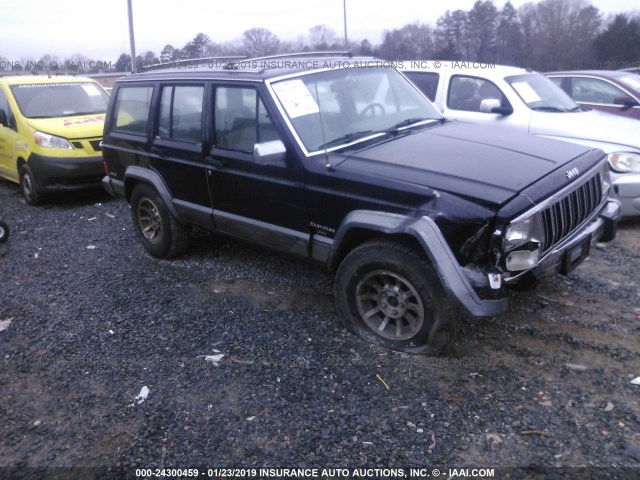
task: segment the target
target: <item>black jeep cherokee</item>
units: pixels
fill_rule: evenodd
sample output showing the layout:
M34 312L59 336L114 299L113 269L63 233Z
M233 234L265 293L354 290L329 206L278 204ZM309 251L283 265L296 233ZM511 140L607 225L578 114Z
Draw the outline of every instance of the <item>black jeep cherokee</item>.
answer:
M286 57L227 63L223 66L196 63L128 76L117 83L112 94L104 131L105 189L128 200L140 240L151 255L164 258L180 255L187 250L193 225L323 263L336 272L335 294L339 316L348 328L368 340L393 349L412 352L435 352L446 343L457 308L475 317L496 315L505 308L505 286L525 285L548 274L569 272L587 256L593 243L614 239L620 204L608 198L610 180L603 152L572 144L444 120L424 96L396 70L371 58Z

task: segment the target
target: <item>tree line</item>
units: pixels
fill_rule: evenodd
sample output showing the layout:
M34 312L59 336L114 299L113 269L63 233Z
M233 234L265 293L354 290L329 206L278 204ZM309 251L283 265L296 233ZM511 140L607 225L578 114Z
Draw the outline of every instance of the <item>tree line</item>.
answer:
M239 39L218 43L202 32L181 48L168 44L157 54L149 50L137 56L137 64L141 66L205 57L243 56L255 57L284 53L329 50L348 50L357 55L375 56L388 60L430 59L435 60L461 60L524 66L539 70L591 68L622 68L626 66L640 66L640 12L635 11L606 16L587 0L542 0L536 3L529 2L517 9L508 1L499 9L493 0L477 0L471 9L448 11L439 18L434 26L417 22L384 32L380 44L374 45L367 39L346 43L334 30L325 25L314 26L307 34L294 40L282 41L266 28L252 28L244 32ZM123 52L111 68L117 71L131 71L131 57ZM81 55L75 55L73 65L78 65L79 71L85 64ZM53 56L46 54L43 58L51 63Z

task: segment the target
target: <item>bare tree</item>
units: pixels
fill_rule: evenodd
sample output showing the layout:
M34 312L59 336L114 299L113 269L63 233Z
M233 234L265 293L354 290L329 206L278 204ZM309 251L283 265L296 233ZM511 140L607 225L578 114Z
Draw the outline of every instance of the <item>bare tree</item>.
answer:
M309 45L315 50L327 50L337 42L337 36L334 30L322 24L323 25L317 25L311 28L309 32Z
M248 55L253 57L269 55L277 52L280 46L280 42L277 36L267 29L261 28L253 28L244 32L242 37L242 42Z
M466 32L470 49L468 53L470 59L480 61L487 62L495 60L496 33L497 22L499 14L492 0L477 0L467 16Z
M496 54L495 59L498 63L518 66L523 60L523 36L517 12L511 3L507 2L500 13L498 25L496 31Z
M66 68L70 71L84 72L89 70L89 58L79 53L76 53L66 58L64 62Z
M184 54L184 58L198 58L203 57L208 46L211 42L209 37L203 33L198 33L194 39L187 43L182 50Z
M634 62L640 66L640 14L617 14L610 20L605 30L594 40L593 47L595 59L604 62L612 62L613 64L622 65L626 62Z
M468 13L462 10L457 10L453 12L446 11L444 15L439 18L437 22L437 27L434 35L436 55L438 58L454 60L461 59L470 59L470 48L467 31L468 21Z
M522 26L524 50L527 54L528 64L533 67L542 70L550 70L568 68L578 68L586 64L592 55L591 44L598 34L601 21L601 13L586 0L543 0L537 4L527 3L518 10Z
M399 29L385 32L384 36L384 40L378 51L379 55L386 59L393 60L402 60L431 58L433 51L433 33L431 27L417 22L415 23L406 25Z

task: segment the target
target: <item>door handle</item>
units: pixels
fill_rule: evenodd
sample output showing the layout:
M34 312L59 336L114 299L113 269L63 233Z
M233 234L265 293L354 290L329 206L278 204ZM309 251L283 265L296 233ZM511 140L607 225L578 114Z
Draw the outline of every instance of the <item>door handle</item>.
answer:
M227 160L225 159L214 157L209 157L211 156L205 158L208 164L215 168L223 168L227 165Z
M168 151L169 150L165 147L152 146L149 151L153 154L158 155L164 156L162 155L167 155Z

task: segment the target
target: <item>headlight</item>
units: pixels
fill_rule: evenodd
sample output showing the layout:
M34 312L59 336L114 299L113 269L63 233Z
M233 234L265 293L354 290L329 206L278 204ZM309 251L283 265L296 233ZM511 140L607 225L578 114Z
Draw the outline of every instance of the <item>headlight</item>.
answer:
M34 139L36 144L45 147L49 148L68 149L73 149L72 145L71 145L67 139L37 131L34 131Z
M607 158L609 163L613 171L620 173L640 172L640 154L631 152L616 152L608 154Z
M504 250L507 252L532 241L540 242L541 236L541 231L537 215L524 220L510 224L505 231L504 240Z

